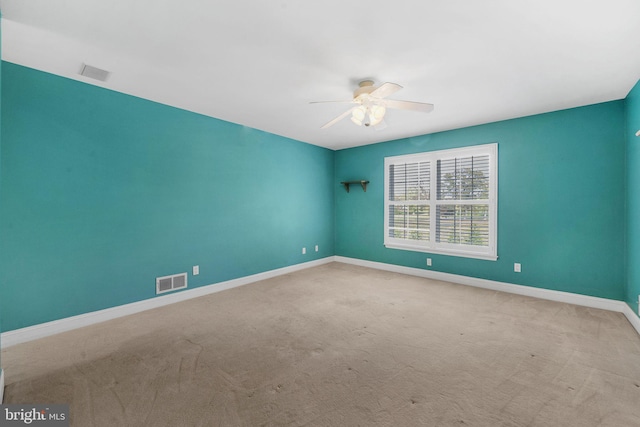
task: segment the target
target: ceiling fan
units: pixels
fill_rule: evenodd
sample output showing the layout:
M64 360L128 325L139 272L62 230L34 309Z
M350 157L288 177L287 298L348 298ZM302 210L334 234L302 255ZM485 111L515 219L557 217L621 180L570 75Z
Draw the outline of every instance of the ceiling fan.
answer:
M321 127L323 129L328 128L351 114L351 121L360 126L364 125L373 127L378 130L386 127L384 120L387 108L416 111L428 113L434 110L434 105L426 103L408 101L385 99L401 89L403 87L395 83L386 82L375 88L373 80L364 80L359 83L359 87L354 91L352 100L338 101L319 101L310 103L344 103L357 104Z

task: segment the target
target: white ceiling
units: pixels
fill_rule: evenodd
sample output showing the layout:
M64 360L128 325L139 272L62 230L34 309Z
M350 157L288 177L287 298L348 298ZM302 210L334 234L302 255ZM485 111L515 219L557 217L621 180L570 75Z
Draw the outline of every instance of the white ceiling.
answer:
M332 149L356 146L624 98L640 77L640 0L397 0L393 1L297 0L183 0L179 2L164 0L0 0L2 15L2 59L22 65ZM435 103L434 113L389 110L386 130L358 127L347 119L326 130L319 128L350 106L342 104L308 104L315 100L349 99L358 81L364 78L398 83L405 88L389 98ZM78 75L83 62L112 72L105 84Z

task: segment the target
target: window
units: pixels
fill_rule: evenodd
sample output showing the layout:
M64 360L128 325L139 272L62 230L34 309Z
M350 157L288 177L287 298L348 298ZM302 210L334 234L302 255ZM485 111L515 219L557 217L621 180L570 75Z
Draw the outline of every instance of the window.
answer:
M470 147L385 158L385 208L384 245L389 248L436 253L493 260L497 260L497 143Z

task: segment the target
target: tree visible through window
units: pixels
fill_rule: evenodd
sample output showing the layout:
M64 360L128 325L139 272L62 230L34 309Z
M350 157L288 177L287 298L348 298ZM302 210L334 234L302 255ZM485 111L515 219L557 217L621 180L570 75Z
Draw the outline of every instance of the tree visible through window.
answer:
M437 160L437 187L438 201L456 201L456 204L437 204L437 221L436 230L438 242L443 242L481 246L488 246L489 242L488 235L489 208L488 204L458 204L457 201L480 200L489 201L489 155L484 155L442 160Z
M393 248L437 252L492 259L497 259L496 242L497 143L473 147L385 158L385 246Z

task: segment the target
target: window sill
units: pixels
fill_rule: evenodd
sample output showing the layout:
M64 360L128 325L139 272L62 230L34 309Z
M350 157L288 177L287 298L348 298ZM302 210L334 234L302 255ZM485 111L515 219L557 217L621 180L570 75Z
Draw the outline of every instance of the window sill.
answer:
M493 261L497 261L498 257L497 255L457 251L430 248L426 247L406 245L390 244L388 243L384 245L386 248L420 252L438 254L460 257L478 259Z

